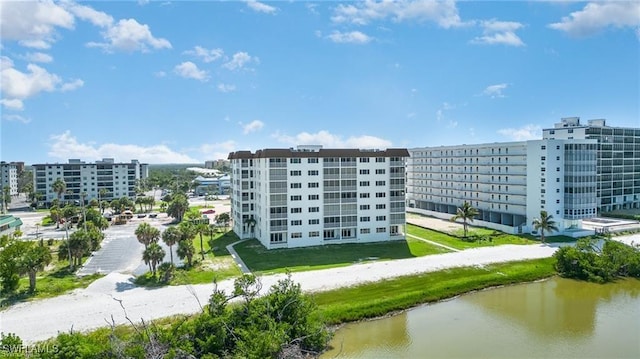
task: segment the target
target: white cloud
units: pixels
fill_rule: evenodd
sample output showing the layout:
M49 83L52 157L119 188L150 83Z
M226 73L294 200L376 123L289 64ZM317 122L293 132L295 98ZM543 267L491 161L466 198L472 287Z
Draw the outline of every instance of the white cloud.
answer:
M259 60L255 57L250 56L247 52L238 52L233 55L231 60L222 65L229 70L234 70L243 68L246 65L252 62L259 62Z
M64 133L51 135L50 139L48 155L51 157L66 160L70 158L78 158L90 161L94 161L104 158L113 158L119 162L128 162L134 158L144 163L151 163L155 164L166 163L194 163L201 162L185 154L177 152L162 144L149 146L144 146L125 144L126 145L110 143L98 145L91 143L81 143L68 131L62 132Z
M74 16L70 13L62 6L52 1L0 1L0 35L3 40L17 41L24 46L43 49L50 48L51 44L56 41L58 35L56 30L59 28L70 29L74 28Z
M248 124L241 124L243 128L243 133L246 134L258 131L264 127L264 123L262 121L258 120L254 120Z
M611 1L609 2L594 2L588 3L581 11L572 12L569 16L563 17L560 22L549 24L548 26L553 29L563 31L573 36L587 36L593 34L602 29L609 27L623 28L627 27L634 28L638 36L640 24L640 2L636 1Z
M515 31L523 27L522 23L490 20L488 21L483 21L480 23L483 28L483 36L474 38L471 42L477 44L490 44L488 45L500 44L512 46L525 46L524 42L516 35Z
M6 108L12 110L22 110L24 109L24 105L22 100L16 99L0 99L0 104Z
M502 92L509 86L505 83L500 83L502 84L497 84L488 86L488 87L483 90L483 94L492 98L501 98L506 96Z
M328 148L350 148L373 149L382 149L392 147L392 142L373 136L365 135L348 137L345 141L339 135L335 135L325 130L322 130L315 133L302 132L294 136L277 133L271 135L279 142L294 146L299 145L322 145Z
M87 21L91 23L96 26L103 27L108 27L112 25L114 21L113 17L103 12L99 11L87 6L81 5L71 2L64 3L69 11L82 20Z
M529 124L524 126L520 128L507 128L498 130L497 132L502 135L513 141L519 141L536 140L542 138L542 130L540 126L536 125Z
M334 31L333 33L327 36L331 41L338 43L345 43L364 44L370 42L372 38L365 34L359 31L344 32L344 33L338 31Z
M375 21L383 21L387 19L396 22L400 22L409 20L424 21L433 21L443 28L455 27L464 25L459 16L455 1L451 0L441 1L420 0L416 1L406 0L400 0L398 1L367 1L360 3L346 5L342 4L337 6L331 19L337 23L349 23L359 25L365 25Z
M227 159L230 152L236 151L237 145L233 140L229 140L221 143L206 144L200 145L199 151L203 154L206 159Z
M36 52L32 53L28 53L22 57L27 61L30 62L49 63L53 61L53 57L50 55L45 53L39 52Z
M198 80L203 82L207 81L209 77L207 71L201 70L197 67L197 65L192 62L187 61L175 66L174 71L179 75L185 78L189 78Z
M134 19L121 19L116 23L109 26L102 34L106 42L101 43L95 42L89 42L86 46L101 48L108 52L112 52L116 50L128 51L129 52L138 51L147 52L150 48L157 49L161 49L165 48L169 49L172 47L169 41L163 38L157 38L152 35L148 25L139 23Z
M247 4L249 8L257 12L260 12L270 14L274 14L279 10L275 7L259 2L255 0L247 0Z
M446 102L444 102L436 112L436 118L438 122L442 121L444 119L445 111L448 111L456 108L452 105Z
M220 92L229 93L227 92L232 92L236 90L236 86L231 84L218 83L217 88Z
M0 59L0 90L3 98L1 103L4 108L15 110L22 110L24 107L23 101L42 92L65 91L71 91L83 85L82 80L77 79L70 82L64 83L58 75L50 73L45 69L35 64L28 64L26 73L15 68L12 60L4 55Z
M83 86L84 85L84 81L80 79L77 79L70 82L65 83L61 86L60 91L64 92L68 91L72 91Z
M31 119L19 115L13 114L3 114L2 117L3 120L13 122L21 122L24 124L31 122Z
M224 51L219 48L211 49L207 49L203 47L199 46L195 46L193 50L184 51L184 54L195 56L201 59L203 62L208 63L212 62L220 58L224 55Z
M164 77L166 76L166 72L164 71L158 71L154 73L154 76L158 77L162 78L160 77Z
M4 99L26 99L44 91L50 92L55 90L57 85L62 81L57 75L49 73L46 69L33 64L27 64L27 72L22 72L16 69L12 66L4 66L10 62L3 61L3 67L1 71L0 89L1 88ZM14 65L11 61L10 65Z

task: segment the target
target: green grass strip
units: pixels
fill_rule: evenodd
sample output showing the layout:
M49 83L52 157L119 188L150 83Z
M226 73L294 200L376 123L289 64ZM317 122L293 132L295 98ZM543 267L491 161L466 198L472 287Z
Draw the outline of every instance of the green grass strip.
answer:
M434 302L472 291L490 287L537 280L555 275L555 258L540 259L502 263L480 267L464 267L403 277L313 294L316 302L319 306L328 324L337 324L382 316L392 312L407 309L420 304Z

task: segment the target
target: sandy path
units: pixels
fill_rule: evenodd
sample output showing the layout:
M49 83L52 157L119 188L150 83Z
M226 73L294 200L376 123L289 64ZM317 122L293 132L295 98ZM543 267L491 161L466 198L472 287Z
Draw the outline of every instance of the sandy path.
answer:
M60 332L69 331L72 327L74 331L83 331L107 325L113 319L117 325L127 322L119 301L123 304L129 317L134 321L154 319L173 315L194 313L200 310L198 300L204 305L212 292L213 284L206 284L183 286L171 286L153 289L138 288L133 286L128 275L112 273L93 283L87 288L54 298L18 304L0 312L0 331L7 333L15 333L28 343L49 338ZM454 267L486 264L516 260L549 257L556 251L556 247L544 245L504 245L504 246L480 248L451 253L399 260L358 264L346 267L296 273L292 274L292 279L300 284L305 291L327 290L372 281L423 272L427 272ZM262 276L263 288L268 288L285 275ZM231 293L232 280L227 280L220 283L220 287Z

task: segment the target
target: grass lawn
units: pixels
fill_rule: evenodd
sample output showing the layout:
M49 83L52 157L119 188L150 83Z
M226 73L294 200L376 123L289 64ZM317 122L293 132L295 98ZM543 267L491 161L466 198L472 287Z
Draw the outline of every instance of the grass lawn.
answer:
M268 250L256 240L245 241L235 246L237 252L251 271L261 273L280 273L288 271L302 271L345 266L364 261L377 260L388 260L423 256L448 252L446 249L415 239L410 238L406 240L372 243L351 243L300 248Z
M532 260L503 263L485 266L481 268L475 267L456 268L435 272L403 277L324 292L313 293L313 298L321 311L325 320L330 324L335 324L382 316L394 311L404 310L423 303L434 302L468 292L490 287L537 280L555 275L555 257Z
M196 253L193 258L193 267L181 267L177 268L173 279L168 284L174 285L210 283L215 279L220 280L238 276L242 273L226 248L226 246L240 239L232 231L224 233L214 233L212 238L210 234L203 235L203 246L205 254L205 258L203 261L200 252L200 238L198 234L193 240L193 244L196 250ZM147 273L136 278L135 283L138 285L148 287L155 287L167 285L151 275L151 273Z
M36 281L36 290L33 292L29 292L29 281L27 276L21 278L19 282L19 287L15 293L0 296L0 307L5 307L21 301L54 297L60 295L77 288L84 288L103 275L97 274L80 277L76 276L74 272L70 271L68 267L68 262L64 260L58 262L58 255L57 251L58 247L62 241L54 241L54 244L49 247L52 253L52 262L44 271L38 273Z
M468 239L464 239L462 229L459 233L447 234L411 224L407 224L407 233L413 235L461 250L479 247L495 246L507 244L530 244L539 243L539 239L530 235L514 235L484 228L470 228L468 232ZM555 236L551 237L545 237L551 242L555 240L560 241L564 241L571 237L561 236ZM477 240L477 238L482 238L482 240ZM570 239L573 241L576 239Z

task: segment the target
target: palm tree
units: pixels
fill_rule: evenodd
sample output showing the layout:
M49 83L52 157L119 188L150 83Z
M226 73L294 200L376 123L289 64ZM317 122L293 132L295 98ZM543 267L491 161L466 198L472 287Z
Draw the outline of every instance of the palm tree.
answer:
M99 190L98 195L99 208L101 209L102 213L103 215L104 213L104 209L105 209L102 204L102 201L107 193L107 190L103 188Z
M247 229L250 229L252 237L252 238L255 237L254 234L254 229L256 224L256 220L252 217L248 218L247 218L244 222L247 227Z
M12 202L11 201L10 191L10 187L5 185L2 189L2 212L4 215L7 211L8 203Z
M200 241L200 246L201 252L200 250L202 260L206 259L205 258L204 256L203 241L203 234L206 234L208 231L208 224L201 222L198 223L194 225L194 230L197 235L199 235Z
M42 271L52 260L51 254L49 248L33 245L31 242L28 248L19 258L19 263L18 265L21 273L28 274L29 280L29 289L31 293L36 289L36 275L38 271Z
M174 263L173 258L172 246L174 245L181 239L182 235L180 228L175 226L173 226L166 229L162 234L162 239L165 244L169 247L171 263L172 264Z
M60 202L62 197L62 194L65 193L67 188L66 184L62 178L57 178L52 185L53 190L57 195L58 202Z
M545 231L549 232L558 231L558 228L555 221L553 220L553 216L548 214L546 210L541 210L540 214L540 218L535 218L532 223L535 230L540 230L541 242L545 244Z
M191 240L187 239L183 239L178 242L178 247L177 252L178 256L182 259L186 258L187 260L188 266L191 267L192 265L192 260L193 256L195 253L195 249Z
M144 244L146 250L151 244L155 243L159 240L160 236L160 232L157 228L153 227L148 223L144 222L139 225L134 232L137 238L140 243Z
M143 253L143 259L145 263L149 265L151 271L154 277L156 276L156 271L157 265L161 263L166 253L159 244L155 243L151 243L145 250Z
M451 219L451 221L457 221L458 219L462 219L463 223L464 237L467 238L468 228L468 222L473 222L474 217L478 216L478 210L472 206L469 202L465 201L462 206L457 208L457 212Z

